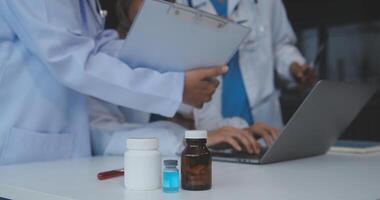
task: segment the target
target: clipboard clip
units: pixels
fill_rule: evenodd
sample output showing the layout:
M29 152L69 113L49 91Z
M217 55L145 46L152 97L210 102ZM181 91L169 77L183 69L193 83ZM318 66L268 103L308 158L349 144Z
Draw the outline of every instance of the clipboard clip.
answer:
M222 29L229 23L225 20L223 20L217 17L204 12L176 4L172 4L169 8L167 12L168 14L185 20L194 21L205 25L211 27L218 29Z

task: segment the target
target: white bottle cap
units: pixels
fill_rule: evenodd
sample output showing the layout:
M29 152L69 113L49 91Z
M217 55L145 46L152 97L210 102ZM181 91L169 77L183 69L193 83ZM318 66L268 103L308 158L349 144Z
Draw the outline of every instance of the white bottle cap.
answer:
M159 146L159 142L157 138L129 138L131 139L127 139L127 149L132 150L157 150Z
M201 130L194 130L190 131L186 131L185 134L185 138L188 139L207 139L207 131Z

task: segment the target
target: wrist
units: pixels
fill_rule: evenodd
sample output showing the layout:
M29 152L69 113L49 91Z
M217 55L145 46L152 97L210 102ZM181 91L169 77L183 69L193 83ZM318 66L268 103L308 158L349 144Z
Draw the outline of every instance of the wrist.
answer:
M215 138L213 137L216 132L217 131L208 131L207 138L207 144L205 145L210 146L212 146L216 144Z
M289 70L290 75L293 77L295 77L296 76L297 68L299 68L300 65L296 62L292 62L290 65Z

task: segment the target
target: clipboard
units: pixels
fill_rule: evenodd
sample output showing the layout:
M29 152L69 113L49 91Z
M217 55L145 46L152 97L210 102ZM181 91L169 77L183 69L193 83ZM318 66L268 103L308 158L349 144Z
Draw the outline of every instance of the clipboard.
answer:
M133 68L137 68L141 67L154 69L161 72L176 71L184 71L202 67L210 67L218 65L225 65L237 51L240 45L250 32L250 28L241 25L224 18L179 4L169 2L160 0L145 0L134 21L119 55L121 59Z

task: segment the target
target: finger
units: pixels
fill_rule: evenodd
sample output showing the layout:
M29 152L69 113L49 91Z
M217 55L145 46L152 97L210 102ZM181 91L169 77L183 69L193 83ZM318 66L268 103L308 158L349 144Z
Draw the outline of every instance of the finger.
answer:
M309 71L310 67L306 64L302 65L298 65L297 71L296 75L297 73L297 77L303 80L304 80L306 76L308 71Z
M220 83L220 81L216 79L215 79L214 83L215 85L215 89L219 87Z
M202 80L205 81L209 83L210 84L217 86L219 85L219 82L217 78L213 77L207 77Z
M263 138L267 146L270 148L272 147L272 141L269 135L265 134L264 136L263 134Z
M297 70L296 75L299 79L303 79L304 75L304 71L300 69L301 70Z
M240 143L244 145L245 148L248 153L254 153L254 151L251 144L250 143L248 139L245 135L240 132L236 133L234 136Z
M271 140L276 140L278 138L279 134L279 130L274 128L272 128L266 125L265 124L262 128L264 129L266 134L271 137Z
M228 137L225 141L232 146L235 150L240 151L242 151L242 149L238 142L234 139L232 138L234 137Z
M245 131L244 134L247 138L251 145L254 151L254 153L259 154L260 154L261 150L261 148L259 144L250 133Z
M219 82L216 78L212 78L210 79L203 79L199 84L198 89L200 92L204 92L209 91L213 89L216 89L218 87L219 83Z
M203 103L197 103L194 105L196 107L194 108L201 109L203 108Z
M311 65L310 65L306 63L302 65L299 66L301 66L303 70L310 69L312 69Z
M260 130L259 135L261 135L264 140L264 141L269 148L272 146L272 142L271 137L270 137L268 132L264 129L265 130Z
M220 84L219 80L215 79L214 79L212 83L214 87L214 91L217 87L218 89L219 84Z
M202 69L203 73L203 79L206 78L207 80L211 78L219 76L224 74L227 73L228 69L228 67L226 66L219 66L217 67L210 68L204 69Z
M307 82L307 81L310 77L310 75L312 70L313 69L305 65L304 67L303 65L302 78L303 76L302 80L303 82Z
M279 130L274 128L269 128L269 132L273 140L277 140L279 136Z
M210 101L211 101L212 97L210 94L206 93L202 94L199 94L199 99L202 103L206 103Z
M204 103L206 103L212 100L212 95L209 93L204 93L200 94L201 96L200 95L200 100Z
M206 94L210 94L212 95L215 91L218 85L217 86L218 82L214 82L216 83L209 83L205 86L205 90L203 92Z
M212 99L211 95L206 95L204 98L204 103L207 103L211 101ZM203 104L200 106L203 107Z
M205 103L206 103L212 100L213 95L216 89L206 89L208 90L212 90L210 91L204 91L200 93L201 97L201 100Z
M304 76L306 81L312 79L313 79L314 76L315 78L316 72L314 68L313 68L309 65L306 64L302 67L304 67L303 73L303 77Z
M309 72L307 76L307 80L308 82L313 83L315 80L317 76L317 74L315 70L313 69L312 68L311 72Z

